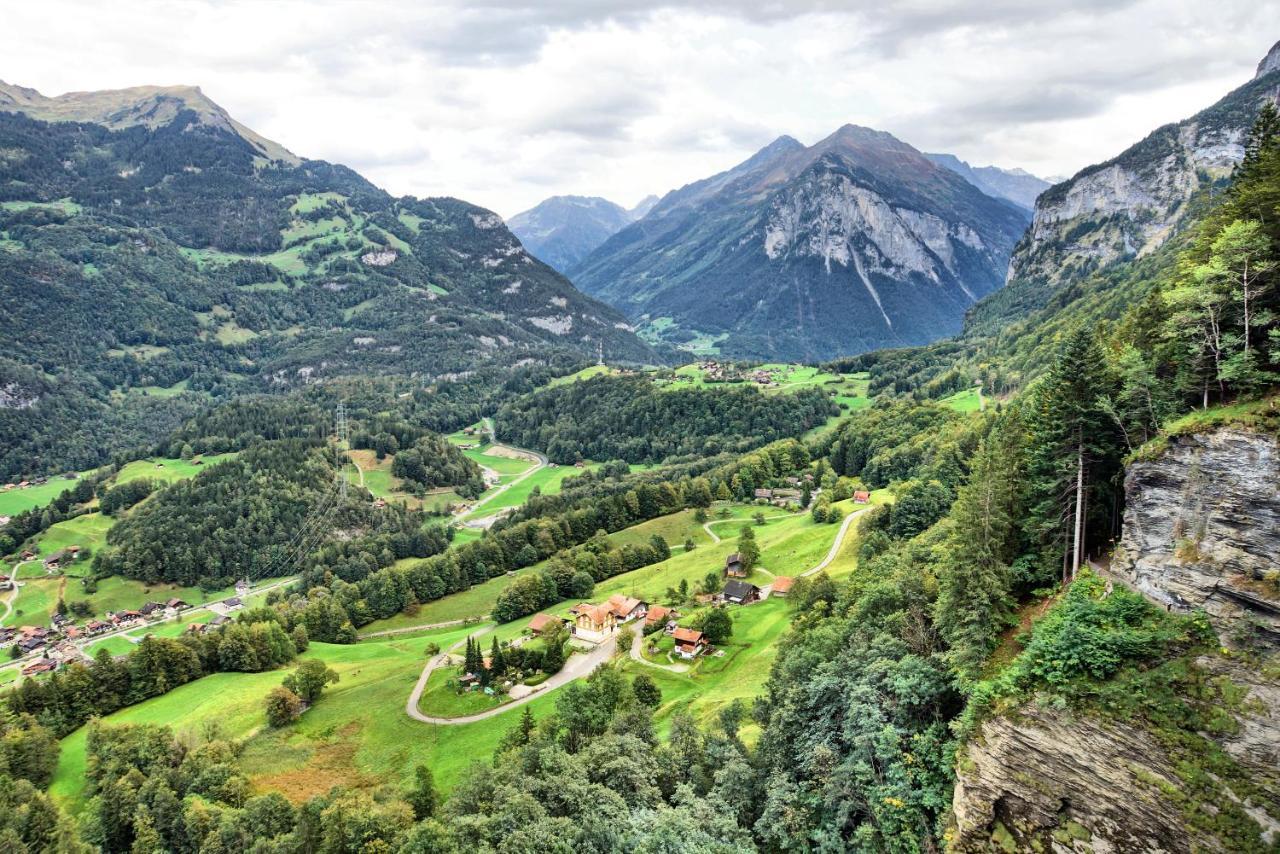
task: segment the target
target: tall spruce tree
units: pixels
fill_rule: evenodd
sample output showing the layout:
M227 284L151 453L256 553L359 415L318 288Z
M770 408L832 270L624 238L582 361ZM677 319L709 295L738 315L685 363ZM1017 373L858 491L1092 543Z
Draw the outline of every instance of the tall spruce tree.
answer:
M1007 418L979 447L974 456L968 483L960 489L949 514L953 523L938 573L938 596L935 603L935 625L949 647L947 656L961 686L971 685L978 677L1010 615L1011 581L1009 566L1017 552L1017 533L1015 525L1020 480L1021 424L1017 418Z
M1044 377L1032 388L1027 407L1027 482L1029 505L1025 525L1029 539L1039 544L1042 557L1062 560L1062 580L1069 581L1084 561L1088 550L1090 531L1087 521L1091 506L1106 507L1114 489L1113 479L1118 469L1120 441L1115 423L1107 413L1106 402L1114 393L1101 348L1090 334L1078 332L1069 339Z

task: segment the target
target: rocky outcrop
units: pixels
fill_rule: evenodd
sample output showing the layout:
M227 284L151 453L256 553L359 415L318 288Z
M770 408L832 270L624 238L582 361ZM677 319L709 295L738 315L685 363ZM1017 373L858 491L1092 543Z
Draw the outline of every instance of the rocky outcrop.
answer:
M1220 427L1209 432L1170 437L1161 448L1128 466L1123 539L1112 561L1110 576L1174 611L1204 610L1225 642L1244 649L1184 659L1173 682L1152 681L1147 690L1166 694L1145 699L1162 713L1121 721L1090 705L1088 712L1037 697L1014 712L988 718L961 751L953 802L952 849L957 851L1166 852L1269 850L1280 843L1280 681L1275 672L1280 625L1280 593L1274 585L1280 552L1280 449L1276 437L1236 427Z
M1213 106L1182 122L1166 125L1110 161L1088 167L1070 179L1043 192L1036 201L1032 225L1015 250L1008 269L1008 281L1052 286L1069 278L1154 251L1181 227L1197 193L1226 178L1244 155L1243 142L1261 104L1276 97L1280 87L1280 53L1278 44L1259 65L1257 77Z
M966 852L988 851L1121 852L1239 851L1239 838L1254 836L1263 846L1280 842L1280 788L1280 686L1222 658L1200 660L1210 678L1230 680L1243 697L1232 709L1235 733L1216 742L1241 769L1234 785L1216 778L1194 793L1186 784L1188 754L1171 749L1170 742L1133 723L1051 709L1032 703L1013 714L988 719L965 748L959 763L953 801L952 851ZM1216 823L1211 819L1232 804L1233 821Z
M1280 460L1277 438L1236 428L1221 428L1211 432L1171 437L1165 450L1152 459L1132 463L1125 478L1126 504L1123 537L1112 563L1113 571L1152 600L1177 610L1204 609L1225 641L1248 640L1280 649Z

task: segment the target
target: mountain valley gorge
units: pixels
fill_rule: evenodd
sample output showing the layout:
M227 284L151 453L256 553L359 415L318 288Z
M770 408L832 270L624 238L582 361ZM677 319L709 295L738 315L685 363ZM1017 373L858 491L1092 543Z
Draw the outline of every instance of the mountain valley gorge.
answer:
M65 854L878 853L1188 854L1280 851L1280 42L1224 96L1065 179L1049 181L945 141L997 136L933 135L929 154L885 131L848 123L810 146L784 134L733 167L626 208L599 195L566 195L601 174L585 146L612 153L633 137L704 153L746 149L770 111L698 135L642 116L703 11L613 12L575 31L569 9L504 9L437 17L403 43L306 21L296 45L323 31L368 53L457 52L440 80L414 78L426 107L396 106L431 145L422 162L451 158L457 126L495 125L468 156L539 204L509 218L432 188L421 196L387 191L345 165L306 157L248 127L195 86L146 86L55 95L0 81L0 772L0 851ZM576 57L579 37L600 57L641 63L614 115L594 97L616 69L598 58L599 79L507 89L472 103L510 64ZM368 68L327 43L312 55L281 42L286 64L353 63L333 103L364 89ZM670 37L652 57L617 49L630 28L654 25ZM395 146L369 153L369 175L403 175ZM650 173L586 191L636 199ZM965 40L990 21L970 9L947 38ZM472 14L486 25L482 47L461 47ZM787 16L753 9L753 38ZM1074 9L1072 21L1101 30L1104 14ZM1092 68L1080 72L1113 82L1130 66ZM532 168L551 149L559 173Z

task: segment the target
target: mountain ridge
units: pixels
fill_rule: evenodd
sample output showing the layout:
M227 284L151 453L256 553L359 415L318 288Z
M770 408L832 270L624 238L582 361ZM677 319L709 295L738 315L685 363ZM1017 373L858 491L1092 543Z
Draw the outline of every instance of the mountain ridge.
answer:
M668 193L647 216L611 237L568 274L586 292L604 299L647 328L650 339L733 356L776 359L818 359L879 347L922 343L958 330L965 308L1003 281L1004 261L1025 224L1027 214L1011 202L991 198L954 173L929 161L917 149L885 132L848 123L809 147L784 134L734 167Z

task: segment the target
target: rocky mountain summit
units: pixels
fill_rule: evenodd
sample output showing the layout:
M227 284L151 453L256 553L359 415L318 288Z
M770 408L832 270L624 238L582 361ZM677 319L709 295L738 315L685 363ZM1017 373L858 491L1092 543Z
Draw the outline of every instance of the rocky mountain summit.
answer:
M601 197L567 196L554 196L509 219L507 225L533 255L560 272L566 272L612 235L646 214L659 201L655 195L647 197L630 210Z
M848 125L811 147L784 135L732 169L669 193L646 217L610 238L569 273L581 289L616 306L658 339L692 349L714 347L727 355L779 359L818 359L885 346L924 343L958 330L966 308L1001 284L1009 252L1026 224L1026 212L1011 203L990 197L951 170L938 166L911 146L882 131Z
M1050 187L1051 183L1019 168L1005 169L994 166L975 167L951 154L939 153L926 153L926 157L936 164L952 170L990 196L1005 199L1031 211L1039 194Z
M1189 119L1161 127L1113 159L1089 167L1042 193L1036 202L1032 224L1012 255L1008 270L1008 281L1042 289L1125 259L1145 256L1168 240L1187 218L1197 195L1223 184L1243 155L1243 141L1261 102L1280 96L1280 47L1277 43L1259 65L1255 78Z

